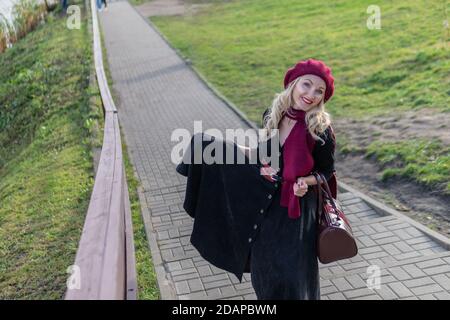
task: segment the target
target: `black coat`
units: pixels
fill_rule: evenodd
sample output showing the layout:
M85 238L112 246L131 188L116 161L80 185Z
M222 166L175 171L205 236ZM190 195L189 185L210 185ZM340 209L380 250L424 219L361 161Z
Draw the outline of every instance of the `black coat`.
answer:
M275 194L280 187L279 183L267 181L260 173L260 164L221 164L193 164L194 152L202 152L207 145L214 141L218 142L223 147L224 153L233 152L235 160L241 151L235 144L229 141L220 141L214 137L202 133L192 136L190 147L184 155L183 160L176 168L177 172L187 177L186 192L183 206L187 213L194 219L194 223L190 241L204 259L217 267L232 273L242 282L242 276L244 272L249 272L249 255L252 244L258 232L258 227L262 222ZM314 170L323 173L327 179L334 175L334 158L335 140L328 127L326 132L322 136L326 143L322 147L320 141L316 143L313 154L315 163ZM201 150L194 148L193 142L196 136L202 140ZM270 155L270 142L268 147Z

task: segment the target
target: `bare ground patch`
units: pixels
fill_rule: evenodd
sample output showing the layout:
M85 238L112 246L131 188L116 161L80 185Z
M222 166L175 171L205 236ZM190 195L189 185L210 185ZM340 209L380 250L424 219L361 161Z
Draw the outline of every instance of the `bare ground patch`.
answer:
M346 119L334 119L335 127L344 131L347 136L353 141L364 147L370 144L374 140L398 141L413 138L422 138L431 139L435 138L441 140L445 146L450 145L450 113L444 113L431 109L422 109L420 110L403 112L390 115L373 117L360 120Z
M336 168L339 179L355 187L374 198L384 202L399 211L445 235L450 237L450 197L436 192L423 185L409 179L393 177L381 182L382 166L374 160L366 158L363 153L355 152L343 154L336 152ZM347 119L333 119L337 134L341 133L347 137L352 145L365 147L375 140L389 141L389 142L415 138L440 139L446 147L450 144L450 114L426 110L410 111L394 116L381 116L358 121Z
M430 227L448 237L450 236L450 197L435 194L423 186L403 178L391 178L384 182L380 180L379 175L380 170L377 163L366 158L362 155L354 154L346 154L344 155L337 153L336 158L336 168L339 180L351 185L360 191L390 206L421 223Z

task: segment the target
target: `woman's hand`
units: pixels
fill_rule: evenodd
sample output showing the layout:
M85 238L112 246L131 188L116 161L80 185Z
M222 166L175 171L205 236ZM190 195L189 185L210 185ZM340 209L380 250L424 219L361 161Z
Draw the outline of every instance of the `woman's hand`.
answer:
M308 190L308 186L304 179L301 177L300 176L297 180L297 181L293 186L293 190L295 195L299 197L303 197L306 193Z
M266 161L262 159L261 162L262 166L263 165L260 169L260 174L263 175L264 178L272 182L274 182L275 181L272 176L277 174L279 170L280 169L276 170L270 166L269 165Z

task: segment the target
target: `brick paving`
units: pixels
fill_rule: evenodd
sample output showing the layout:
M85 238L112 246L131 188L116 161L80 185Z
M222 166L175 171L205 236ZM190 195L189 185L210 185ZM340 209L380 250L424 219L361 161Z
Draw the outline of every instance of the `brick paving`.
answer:
M145 225L163 299L256 299L250 280L250 274L244 274L244 281L240 284L235 276L215 267L202 259L189 242L193 221L182 208L186 178L175 172L175 165L170 160L171 150L175 143L171 141L171 132L177 128L187 128L192 134L194 120L203 120L203 130L210 128L249 128L247 124L220 99L208 87L176 53L144 18L126 1L116 1L108 4L108 10L99 14L115 91L118 95L118 113L130 156L141 185L139 193ZM381 215L355 194L342 191L337 195L352 224L359 248L359 254L354 258L320 266L322 299L450 299L450 252L426 232L420 230L401 216ZM369 289L368 284L371 265L379 265L380 289Z

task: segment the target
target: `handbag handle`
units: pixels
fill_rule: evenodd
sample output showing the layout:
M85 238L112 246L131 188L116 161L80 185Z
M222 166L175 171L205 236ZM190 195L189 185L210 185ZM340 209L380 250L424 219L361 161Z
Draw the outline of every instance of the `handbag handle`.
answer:
M328 224L332 224L329 216L327 215L323 215L323 191L321 186L322 184L325 186L325 190L335 212L337 217L335 218L338 220L340 219L338 211L330 190L326 179L325 178L322 174L317 172L312 172L315 177L318 183L317 182L318 194L318 221L320 224L322 216L325 216L325 220L326 219Z
M327 182L327 181L323 175L324 174L318 173L314 173L314 177L315 175L317 180L317 176L316 175L320 176L321 184L323 184L325 186L325 190L332 205L332 206L336 213L338 212L338 210L333 197L332 196L329 186Z

